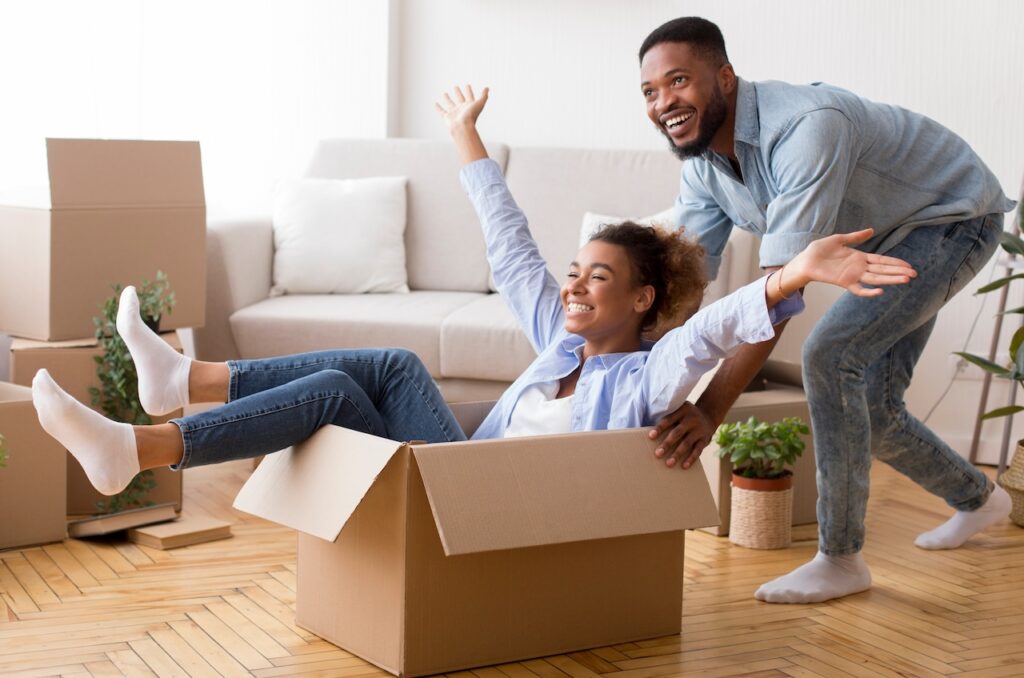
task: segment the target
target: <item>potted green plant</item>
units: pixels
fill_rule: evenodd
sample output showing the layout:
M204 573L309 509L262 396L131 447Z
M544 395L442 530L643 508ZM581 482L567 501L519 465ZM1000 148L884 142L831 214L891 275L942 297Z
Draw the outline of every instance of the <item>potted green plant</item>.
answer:
M732 542L749 548L772 549L789 547L791 541L792 501L792 473L788 468L803 454L806 444L802 437L809 433L809 427L798 417L789 417L774 423L763 422L752 417L746 421L721 425L714 440L719 447L718 456L730 460L733 468L730 530L729 537Z
M1024 323L1011 337L1009 348L1009 366L1000 365L983 357L965 352L955 352L962 358L999 378L1013 380L1024 387ZM1010 494L1013 504L1010 518L1019 526L1024 526L1024 450L1024 440L1018 440L1014 456L1007 470L996 480ZM1013 256L1024 257L1024 239L1010 232L1001 232L1000 237L1000 245L1004 251ZM983 294L1002 289L1015 280L1024 279L1024 273L1018 273L998 279L978 289L976 294ZM1024 405L1010 405L991 410L982 415L983 420L1013 415L1024 410ZM1004 314L1024 314L1024 306L1005 310ZM1018 223L1024 223L1024 200L1018 208Z
M6 467L6 462L8 457L7 442L3 434L0 434L0 468Z
M94 318L95 336L103 353L95 358L100 388L89 387L92 402L110 419L135 425L149 425L153 420L142 408L138 393L138 374L127 347L116 331L116 317L122 285L112 286L115 294L101 304L102 316ZM158 271L154 281L144 280L138 291L142 318L154 331L158 331L160 319L165 312L170 314L175 301L167 277L162 271ZM110 513L150 505L145 499L146 494L156 486L153 472L148 470L137 475L122 492L106 501L96 502L99 512Z

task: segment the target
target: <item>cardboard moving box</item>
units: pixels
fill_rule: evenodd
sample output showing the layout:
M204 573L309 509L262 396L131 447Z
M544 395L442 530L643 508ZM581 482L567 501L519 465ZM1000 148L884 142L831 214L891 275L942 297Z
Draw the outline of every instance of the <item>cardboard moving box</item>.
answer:
M266 457L236 498L234 507L299 530L296 621L301 626L397 675L417 676L680 633L685 529L716 524L717 512L702 470L672 471L653 456L654 445L640 429L443 444L400 443L328 425L301 445Z
M22 339L12 339L10 357L11 382L29 386L39 368L46 368L57 383L73 397L92 408L89 387L100 387L94 357L102 354L94 338L59 342L44 342ZM65 453L67 485L67 516L91 515L96 513L96 502L110 499L94 489L79 464L69 453ZM172 502L180 513L182 505L182 474L165 467L152 470L157 486L146 495L146 500L158 504ZM179 352L183 349L175 331L160 336ZM180 416L180 411L154 420L159 422Z
M62 540L66 537L65 508L65 450L40 427L31 399L31 389L0 381L0 434L5 435L9 455L5 467L0 468L0 549L32 545Z
M203 326L205 317L206 251L205 202L198 142L47 139L49 184L47 197L0 196L0 289L18 292L0 295L0 332L40 340L61 340L87 336L94 331L92 320L115 284L141 284L143 277L152 281L159 269L166 273L177 300L172 314L161 318L162 330Z

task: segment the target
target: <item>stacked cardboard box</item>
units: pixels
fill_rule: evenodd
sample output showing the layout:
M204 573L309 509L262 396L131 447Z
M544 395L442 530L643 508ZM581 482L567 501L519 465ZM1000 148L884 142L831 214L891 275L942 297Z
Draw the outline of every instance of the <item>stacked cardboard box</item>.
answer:
M31 392L28 388L0 382L0 431L6 439L7 457L5 466L0 469L0 549L24 546L61 540L66 536L65 511L65 450L40 428L31 400Z
M159 270L166 274L177 300L172 313L160 319L164 330L202 326L205 314L205 204L198 142L49 139L46 144L49 184L42 192L0 195L0 332L15 336L11 353L11 380L28 386L37 369L46 367L61 386L86 405L91 405L88 386L99 386L93 357L99 354L94 334L93 317L101 314L101 303L114 294L113 285L140 285L144 279L153 280ZM75 460L64 454L53 472L67 477L66 498L59 505L69 515L95 513L97 501L105 498L94 491ZM181 476L166 469L157 473L157 487L146 500L158 502L171 501L181 510ZM172 333L167 340L178 342Z

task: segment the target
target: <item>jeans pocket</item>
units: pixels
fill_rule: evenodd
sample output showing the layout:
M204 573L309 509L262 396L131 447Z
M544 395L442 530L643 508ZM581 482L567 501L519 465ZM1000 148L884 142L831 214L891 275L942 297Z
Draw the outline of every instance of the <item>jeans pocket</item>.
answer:
M971 241L959 265L951 277L948 289L943 303L947 302L969 283L977 274L994 252L998 244L998 235L1001 229L995 222L992 215L976 219L977 225L970 222L959 222L958 227L969 226L976 234Z

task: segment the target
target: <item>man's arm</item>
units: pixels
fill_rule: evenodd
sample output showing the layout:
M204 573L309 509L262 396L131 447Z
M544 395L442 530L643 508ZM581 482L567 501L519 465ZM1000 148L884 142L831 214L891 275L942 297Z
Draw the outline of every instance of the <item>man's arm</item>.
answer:
M771 339L755 344L748 344L739 349L735 355L723 361L718 371L696 404L687 402L678 409L660 420L650 434L651 439L665 437L655 454L660 458L665 458L667 465L673 466L681 462L684 469L690 467L698 458L724 420L731 407L761 369L777 343L788 320L775 325L775 336ZM771 271L779 270L774 266Z

